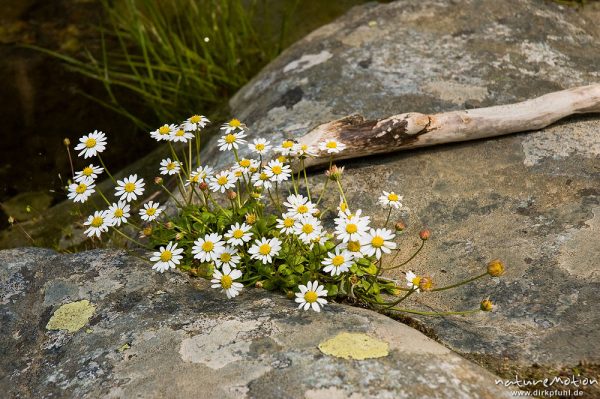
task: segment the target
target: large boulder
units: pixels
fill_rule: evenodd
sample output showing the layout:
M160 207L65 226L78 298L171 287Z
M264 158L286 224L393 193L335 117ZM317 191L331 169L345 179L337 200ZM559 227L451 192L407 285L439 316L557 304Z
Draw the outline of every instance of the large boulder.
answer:
M195 281L180 273L157 274L151 270L150 265L124 253L105 250L63 255L44 249L0 250L0 389L4 398L134 398L389 398L510 398L510 392L495 382L496 377L410 327L373 312L342 305L329 305L321 313L298 311L293 301L255 289L245 289L239 297L230 300L203 281Z
M345 183L350 204L375 216L375 224L384 222L386 214L375 201L382 191L392 189L404 195L405 210L393 215L410 221L401 257L407 257L419 242L415 234L424 225L434 232L423 253L407 268L432 276L439 287L481 273L491 258L502 258L509 269L502 279L483 279L468 287L434 295L419 295L413 305L445 311L472 308L489 295L496 303L496 311L486 318L458 317L424 318L420 321L448 346L468 356L483 358L493 368L506 361L525 367L533 365L568 368L582 361L600 363L600 308L596 305L600 284L600 121L597 116L570 118L541 131L488 140L449 145L346 162ZM299 137L316 125L356 112L372 119L410 111L435 112L515 102L565 88L600 81L600 25L574 9L543 1L409 0L380 5L370 4L354 9L340 19L311 33L272 62L231 100L232 114L249 124L250 138L262 136L277 142L285 137ZM227 163L214 149L206 152L218 165ZM403 281L403 274L398 270L388 276Z

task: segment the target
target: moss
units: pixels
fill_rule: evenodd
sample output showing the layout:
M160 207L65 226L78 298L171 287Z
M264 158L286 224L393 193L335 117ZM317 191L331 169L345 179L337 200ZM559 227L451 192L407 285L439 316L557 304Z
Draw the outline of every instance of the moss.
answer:
M388 343L371 337L362 333L351 333L343 332L334 337L319 344L319 349L325 354L346 359L362 360L367 359L384 357L389 354L389 347Z
M86 300L79 301L70 303L63 305L56 310L45 327L49 330L66 330L72 333L77 331L84 327L95 311L95 306Z

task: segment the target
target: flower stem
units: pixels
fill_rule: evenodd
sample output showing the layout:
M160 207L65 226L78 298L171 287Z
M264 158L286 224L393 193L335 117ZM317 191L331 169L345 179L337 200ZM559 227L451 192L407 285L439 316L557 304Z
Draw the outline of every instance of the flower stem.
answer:
M457 315L464 315L476 313L482 311L479 309L475 309L464 311L460 311L438 312L430 312L420 311L409 309L397 308L392 308L388 309L400 312L420 315L425 316L434 316Z
M407 264L408 263L417 256L424 246L426 240L422 240L420 246L414 254L407 260L398 265L392 267L386 268L384 268L385 271L394 269L399 268Z
M430 291L441 291L450 289L458 287L469 283L486 276L488 273L486 272L482 274L466 280L449 286L433 289Z
M104 163L100 154L98 154L98 158L102 166L106 172L109 177L110 177L114 184L115 183L116 185L116 181L115 179L109 171L105 164Z

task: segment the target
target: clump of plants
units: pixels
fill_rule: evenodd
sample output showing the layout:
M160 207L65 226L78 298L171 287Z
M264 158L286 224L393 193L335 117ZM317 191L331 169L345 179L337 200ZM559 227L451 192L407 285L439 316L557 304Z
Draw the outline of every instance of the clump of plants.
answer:
M477 308L464 311L437 313L401 308L400 303L413 295L451 289L487 276L498 277L504 273L504 265L498 259L489 263L486 270L469 279L444 287L436 287L432 278L407 269L406 265L419 254L430 237L428 229L421 231L419 249L402 261L397 243L405 228L401 222L393 223L394 213L401 209L403 197L393 191L382 193L377 201L387 216L384 224L375 225L370 217L348 203L344 189L343 168L333 164L332 157L345 148L345 144L335 140L322 141L316 149L289 139L275 145L263 137L247 142L247 127L235 118L221 126L222 135L217 142L218 150L232 154L232 165L222 171L201 163L200 154L203 130L209 121L204 116L195 115L180 124L166 124L151 132L150 137L166 144L168 156L160 162L154 183L167 194L169 207L152 200L142 202L147 183L135 173L117 181L104 164L101 155L107 148L107 136L98 131L82 136L74 149L85 159L96 157L100 165L91 163L73 175L73 183L68 186L68 197L76 203L85 202L97 191L105 203L84 221L86 235L101 241L109 230L150 251L146 258L154 271L162 273L176 269L210 279L213 288L221 290L228 298L237 297L245 287L251 286L283 292L296 301L301 309L319 311L330 299L351 301L380 310L390 310L424 315L461 314L492 310L493 303L485 298ZM324 176L323 188L319 191L309 181L304 163L308 157L330 156L330 165ZM94 182L105 172L114 184L114 193L103 193ZM403 270L406 280L402 283L383 277L384 272L395 269ZM335 206L325 207L325 197L332 195Z

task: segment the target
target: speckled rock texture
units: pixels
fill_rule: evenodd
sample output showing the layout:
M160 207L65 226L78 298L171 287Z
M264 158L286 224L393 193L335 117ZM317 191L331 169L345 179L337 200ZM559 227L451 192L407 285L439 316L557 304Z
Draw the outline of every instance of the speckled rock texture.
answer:
M471 309L489 295L497 304L496 311L484 318L445 317L421 319L446 345L460 352L527 365L573 366L582 361L600 363L600 309L597 304L600 281L600 122L598 116L572 117L541 131L345 162L345 177L350 205L374 215L375 224L384 222L386 214L375 202L381 191L391 189L404 195L405 209L393 215L409 222L402 257L406 258L419 242L416 234L422 226L432 230L432 238L421 256L408 267L420 274L432 275L438 287L481 273L490 259L502 258L507 265L507 274L501 279L486 279L447 294L419 295L413 305L438 310ZM380 118L408 111L437 112L515 102L556 90L600 81L600 25L581 12L545 1L411 0L355 8L332 24L320 28L281 54L231 100L232 114L249 124L251 138L263 135L277 142L284 137L299 137L318 124L357 112L368 118ZM218 165L227 162L216 150L206 151ZM402 272L389 275L403 281Z
M107 250L61 255L47 249L22 249L0 251L0 390L3 398L287 398L509 398L509 392L495 384L496 377L413 329L377 313L341 305L327 306L322 313L297 311L293 301L255 289L245 289L238 298L228 300L204 281L193 280L179 273L158 274L151 271L150 265L126 254ZM72 303L80 303L94 314L84 314L85 325L74 331L48 329L48 320ZM370 341L365 350L359 352L366 360L342 359L347 352L330 343L341 333L351 333ZM328 350L321 352L317 346L326 342ZM55 320L53 328L60 326L61 320Z

